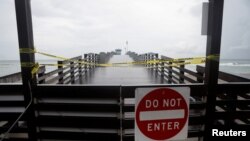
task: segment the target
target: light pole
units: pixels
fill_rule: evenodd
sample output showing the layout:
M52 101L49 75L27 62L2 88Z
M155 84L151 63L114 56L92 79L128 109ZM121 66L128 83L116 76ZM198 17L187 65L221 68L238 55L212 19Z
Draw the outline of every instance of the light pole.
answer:
M126 40L126 54L128 51L128 40Z

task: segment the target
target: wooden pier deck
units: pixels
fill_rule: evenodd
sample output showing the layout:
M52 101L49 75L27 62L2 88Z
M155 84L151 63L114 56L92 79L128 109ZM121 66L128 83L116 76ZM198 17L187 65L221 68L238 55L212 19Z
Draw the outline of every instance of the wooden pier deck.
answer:
M134 65L129 66L126 64L123 65L115 67L99 67L95 68L92 72L91 70L88 75L78 82L75 83L88 84L114 84L118 85L127 84L160 84L162 83L162 79L152 71L151 71L143 66L138 66ZM108 63L113 63L130 62L134 60L128 55L114 55L109 61Z

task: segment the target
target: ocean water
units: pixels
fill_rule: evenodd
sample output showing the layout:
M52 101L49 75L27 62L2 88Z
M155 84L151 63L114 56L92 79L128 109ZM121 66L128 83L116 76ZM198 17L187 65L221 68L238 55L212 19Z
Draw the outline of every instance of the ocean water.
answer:
M18 72L20 72L21 68L20 70L20 65L19 61L15 60L0 60L0 77L6 75L12 74Z
M250 60L237 60L230 59L226 60L222 60L222 63L220 63L220 70L223 71L235 74L250 74Z
M250 76L250 60L245 60L227 59L225 60L221 60L220 63L220 71L222 71L237 75L247 77L249 78ZM20 62L17 60L0 60L0 77L18 72L20 72ZM38 63L43 64L55 64L58 62L55 60L38 60ZM195 71L196 69L196 65L186 65L185 67L191 70ZM46 72L52 71L53 70L57 68L58 67L50 66L46 66ZM203 65L204 67L204 64L200 64Z
M224 60L220 60L220 65L219 70L225 72L236 75L241 76L247 78L249 78L250 80L250 60L246 59L222 59ZM186 65L186 69L187 68L191 70L196 71L196 65ZM204 66L204 64L199 64L202 66Z
M19 72L21 71L20 61L18 60L0 60L0 77L3 76ZM37 62L40 64L55 64L58 62L54 60L38 60ZM49 72L56 69L58 67L50 66L46 66L46 72Z

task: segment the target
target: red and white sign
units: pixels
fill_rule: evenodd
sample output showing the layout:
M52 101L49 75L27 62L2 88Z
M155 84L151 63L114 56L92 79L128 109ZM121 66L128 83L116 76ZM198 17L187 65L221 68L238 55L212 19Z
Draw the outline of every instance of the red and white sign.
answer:
M136 88L135 103L135 140L137 141L168 140L179 140L187 138L188 120L189 110L189 102L190 88L186 87L175 87L171 88Z

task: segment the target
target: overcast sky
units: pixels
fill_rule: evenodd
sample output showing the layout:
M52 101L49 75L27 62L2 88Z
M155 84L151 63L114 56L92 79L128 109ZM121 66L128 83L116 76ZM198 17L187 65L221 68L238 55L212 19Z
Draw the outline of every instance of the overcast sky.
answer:
M126 45L126 41L128 41L128 49L139 53L156 52L166 56L175 58L180 57L204 56L206 48L206 36L201 36L201 20L202 2L208 0L31 0L32 8L34 39L35 46L38 50L67 57L72 57L91 52L98 53L104 51L111 51L117 48L125 49ZM224 13L222 43L222 58L246 58L250 59L249 55L250 51L250 21L249 17L250 9L250 0L225 0ZM1 20L0 25L0 60L13 59L19 59L18 48L17 31L15 17L14 0L0 0L0 16ZM36 59L51 59L37 55Z

